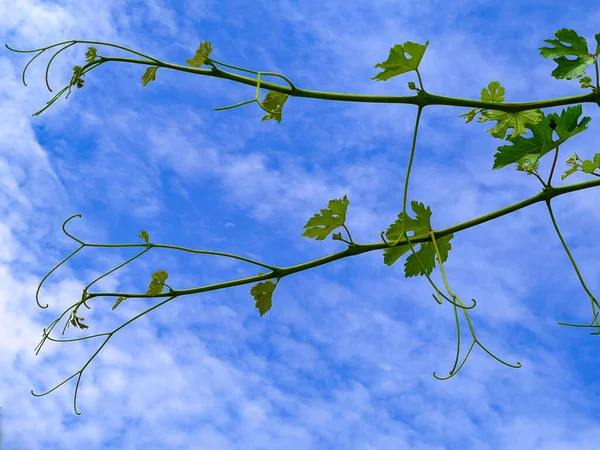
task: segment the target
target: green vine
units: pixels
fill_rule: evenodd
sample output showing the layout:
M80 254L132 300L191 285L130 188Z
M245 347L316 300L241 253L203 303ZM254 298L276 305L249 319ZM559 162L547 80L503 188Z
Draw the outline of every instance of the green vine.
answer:
M66 310L43 331L43 338L36 348L37 355L47 339L56 342L69 342L105 336L104 342L80 370L47 392L35 396L46 395L78 375L74 398L74 411L78 414L76 402L79 383L84 370L115 333L140 317L177 297L253 283L250 292L261 317L271 309L274 290L283 277L348 257L383 249L384 264L389 266L408 253L404 266L405 277L426 276L435 291L433 297L440 306L446 300L453 306L457 331L457 349L455 362L447 378L438 377L433 371L435 379L447 380L459 372L476 343L497 361L509 367L520 368L521 363L511 364L496 357L477 339L468 311L476 306L476 299L469 307L451 290L443 265L447 260L454 234L544 201L556 233L591 303L593 318L589 325L557 322L561 325L598 329L593 335L600 334L599 312L600 304L587 287L557 224L550 203L554 197L600 185L599 179L558 187L551 185L560 147L566 140L587 129L591 117L582 117L582 103L600 103L598 56L600 52L600 33L595 35L597 46L594 53L589 53L586 40L574 31L563 28L555 33L556 38L543 41L554 46L540 48L540 56L552 59L557 65L551 75L557 79L579 79L581 88L592 91L583 95L530 102L512 103L504 102L505 90L498 81L492 81L481 91L480 100L465 99L435 95L426 91L418 69L429 43L421 44L409 42L391 48L387 60L374 66L383 70L371 79L383 82L403 73L416 71L419 87L411 80L407 87L417 93L413 96L380 96L326 92L298 88L285 75L269 72L258 72L223 63L211 58L212 45L209 41L201 42L193 57L186 60L187 66L168 63L119 45L95 41L72 40L33 50L17 50L5 45L9 50L21 53L38 53L24 67L22 78L25 87L25 72L32 61L47 50L63 45L51 58L46 69L46 84L50 92L48 72L53 59L61 52L78 43L105 45L124 50L145 58L139 59L98 55L96 47L87 47L85 66L74 66L71 81L40 110L34 116L41 114L65 92L75 86L79 89L84 86L84 75L107 62L123 62L148 66L142 77L142 87L156 80L157 69L162 68L221 78L257 87L254 99L214 110L225 110L256 102L267 114L261 119L281 122L284 106L289 96L340 101L411 104L418 106L411 149L403 189L403 206L397 220L379 234L382 242L359 244L354 242L345 223L349 201L347 197L330 200L328 206L307 221L302 236L322 241L340 226L347 232L347 241L340 232L332 234L332 239L348 244L345 250L319 259L288 267L278 267L232 254L151 243L148 232L142 229L139 235L144 244L98 244L86 243L74 237L65 230L66 223L82 214L71 215L62 225L63 232L81 245L51 270L41 281L36 292L36 302L40 308L48 308L39 304L39 292L44 281L61 265L84 247L143 247L142 251L90 283L84 288L81 299ZM410 204L415 218L407 215L408 183L415 153L419 123L423 108L431 105L438 105L475 108L459 116L469 123L480 113L479 122L494 121L498 123L487 131L497 139L505 139L510 145L499 146L494 156L493 171L516 163L516 170L536 177L542 185L541 192L529 198L471 220L437 231L432 228L430 207L413 200ZM146 293L102 292L88 293L88 289L96 282L154 248L163 248L238 259L269 269L268 273L260 272L255 276L196 288L177 290L166 284L168 273L162 269L153 273ZM55 339L50 337L53 328L70 310L62 335L70 324L79 329L90 328L77 313L81 305L91 309L87 302L96 297L116 297L112 310L116 309L123 301L138 298L167 298L109 332L73 339ZM575 153L565 161L569 168L561 177L562 181L576 171L600 177L600 153L596 153L590 160L582 160ZM460 350L460 330L458 307L465 315L473 340L463 361L457 368ZM545 182L538 172L539 160L549 152L555 152L549 178ZM437 287L430 277L437 260L448 297ZM277 76L286 81L289 87L260 80L263 75ZM225 71L216 65L239 70L256 75L255 79ZM573 104L559 113L544 114L541 109ZM595 86L585 71L591 64L595 69ZM260 102L260 87L270 90ZM528 129L534 134L525 139Z

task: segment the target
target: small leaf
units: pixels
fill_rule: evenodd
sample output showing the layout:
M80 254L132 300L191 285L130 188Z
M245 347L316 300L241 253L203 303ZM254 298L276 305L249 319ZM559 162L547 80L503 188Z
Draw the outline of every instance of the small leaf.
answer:
M335 229L343 225L346 218L346 213L349 202L346 195L344 195L343 199L334 199L329 201L328 209L321 209L321 215L317 214L310 218L303 228L309 228L301 235L306 237L313 238L317 240L323 240ZM323 228L319 228L319 226L323 226Z
M414 82L413 81L409 81L411 82L408 82L408 86L410 90L415 90L416 92L417 88Z
M84 83L84 80L80 78L84 75L84 69L80 66L74 66L73 69L73 74L69 85L71 86L76 85L78 89L79 88L83 87Z
M488 88L483 88L481 92L481 96L480 97L482 101L493 102L503 102L504 100L505 89L501 86L500 82L496 81L492 81L488 84Z
M485 109L480 109L480 111L478 111L475 109L471 109L471 110L464 114L458 116L456 117L464 118L466 119L466 123L468 123L472 121L478 112L480 112L484 110Z
M212 45L209 40L204 42L200 42L199 48L197 49L194 57L190 59L185 60L189 65L195 67L199 67L203 65L208 58L212 50Z
M88 63L93 63L97 56L96 51L97 53L97 48L93 47L88 47L88 49L85 55L86 57L86 62Z
M594 156L593 160L597 168L600 168L600 153L596 153Z
M168 273L163 270L153 273L151 283L150 281L149 287L146 294L151 295L157 295L161 293L164 287L165 282L168 277Z
M567 177L577 171L578 166L574 166L567 170L561 177L562 180L566 179Z
M595 87L591 84L592 80L589 76L585 76L579 79L580 85L580 87L584 89L587 88L593 88Z
M262 103L265 108L271 111L275 111L272 113L268 113L263 117L261 121L270 120L274 120L280 123L282 118L282 109L289 95L273 91L269 91L266 95Z
M334 233L332 236L332 240L338 240L342 241L343 237L342 239L342 234L340 233Z
M149 236L147 232L147 231L142 229L140 235L137 236L139 237L147 243L149 243Z
M376 68L382 68L385 70L370 79L380 81L384 81L390 78L413 70L417 70L428 45L430 41L426 41L425 45L407 41L403 45L397 44L391 48L388 58L385 62L379 63L374 66ZM411 59L407 59L405 53L411 56Z
M592 173L596 170L597 166L596 165L593 161L589 160L584 160L581 166L584 173Z
M120 304L120 303L126 299L127 298L123 296L118 298L112 308L112 310L115 310Z
M264 282L259 283L251 288L250 293L255 299L255 306L259 311L261 317L271 308L272 304L272 295L276 286L271 280L267 280ZM263 273L259 272L258 274L260 275Z
M579 156L575 153L568 158L567 157L566 164L569 165L578 164Z
M486 88L482 88L480 95L480 99L483 101L492 102L503 102L504 98L505 90L498 81L491 81ZM466 113L457 117L466 118L466 123L471 122L477 114L486 111L490 110L486 108L476 108L478 109L473 109Z
M158 66L152 66L148 68L147 68L145 72L142 77L142 85L145 86L151 81L154 81L156 78L156 72L158 68Z

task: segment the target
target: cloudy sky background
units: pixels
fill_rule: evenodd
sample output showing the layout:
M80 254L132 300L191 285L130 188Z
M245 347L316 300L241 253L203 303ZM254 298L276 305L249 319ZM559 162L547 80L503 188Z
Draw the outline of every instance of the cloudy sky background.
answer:
M384 266L382 250L348 258L282 279L274 292L272 309L260 319L249 291L252 285L178 298L120 330L84 371L77 400L80 417L72 411L76 377L45 397L31 396L51 389L80 369L105 338L63 343L47 342L38 356L33 352L47 326L78 298L86 285L142 249L85 248L50 276L40 293L41 310L34 301L40 278L79 245L62 233L61 223L75 213L83 214L66 225L70 234L89 243L139 243L139 230L147 229L152 242L238 254L278 266L292 266L346 249L345 243L301 237L303 224L334 198L349 197L346 223L356 243L375 243L402 209L402 191L417 107L288 98L281 123L260 121L264 113L255 103L227 111L213 110L253 98L256 89L230 81L159 69L155 81L142 88L144 66L109 63L85 75L85 86L33 117L70 79L72 66L84 63L85 43L69 48L54 59L47 91L44 80L48 51L31 64L23 87L20 73L33 54L15 54L4 48L33 49L71 39L98 40L123 45L177 65L192 57L200 41L211 40L214 59L250 69L283 73L301 88L349 93L411 95L406 82L418 80L414 71L381 83L371 80L395 43L431 41L419 68L426 89L435 94L478 99L482 87L497 79L506 89L505 101L529 101L583 94L578 82L551 78L555 63L538 52L560 27L575 29L594 50L600 15L596 0L585 0L569 11L559 2L426 1L312 2L178 1L15 1L0 0L0 398L4 450L49 448L190 449L338 449L590 449L598 440L599 339L587 330L558 326L557 321L585 323L592 319L590 303L554 231L543 202L455 235L445 270L452 290L466 302L475 297L479 305L470 314L479 340L499 358L523 368L505 367L476 346L462 370L449 381L436 381L431 373L448 374L456 354L456 331L451 304L437 305L426 277L404 279L404 257L391 267ZM540 182L511 166L492 172L493 155L503 142L486 132L495 122L465 124L458 116L469 109L433 106L423 110L408 198L431 206L433 228L441 229L493 211L539 193ZM261 267L220 257L154 249L91 287L90 291L145 292L153 272L166 269L174 289L191 288L254 275ZM590 189L559 197L552 202L557 222L590 290L600 297L599 189ZM157 302L131 298L112 311L113 297L90 300L91 310L80 309L89 330L68 329L63 339L108 332ZM569 140L561 150L553 179L556 186L593 178L578 172L562 182L566 158L574 153L587 160L597 152L598 107L590 103L582 105L591 129ZM461 361L472 341L461 313ZM113 48L96 45L100 55L132 56ZM546 180L552 163L550 154L541 161L539 172ZM444 289L438 267L432 279ZM52 334L59 339L64 320Z

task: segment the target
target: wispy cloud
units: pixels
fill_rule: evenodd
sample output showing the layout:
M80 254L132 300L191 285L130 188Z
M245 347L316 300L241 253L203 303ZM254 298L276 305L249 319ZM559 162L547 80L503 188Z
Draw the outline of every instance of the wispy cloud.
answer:
M86 44L61 53L53 62L48 93L44 81L47 52L28 68L26 89L20 79L27 55L0 52L0 392L5 450L20 448L191 448L522 449L591 448L598 430L594 394L598 376L594 337L579 329L558 326L556 321L585 322L591 319L588 300L555 233L543 203L455 235L445 270L452 290L467 304L474 297L478 304L470 314L478 340L502 360L524 367L508 369L476 346L459 374L446 382L434 380L432 372L445 377L455 360L456 333L452 307L436 305L425 277L404 279L403 259L387 268L380 251L342 260L282 279L274 292L272 309L260 319L248 285L175 299L116 333L83 373L77 399L81 417L73 414L74 379L40 399L29 394L47 391L83 367L105 338L46 344L37 357L33 351L52 319L78 300L87 284L143 249L85 248L50 276L39 293L43 311L34 301L40 279L79 245L61 232L63 220L79 212L66 229L86 243L140 243L139 230L147 229L153 242L238 254L279 266L290 266L345 249L341 242L301 238L304 223L334 198L350 198L346 224L357 243L375 243L402 210L402 191L416 114L414 106L287 99L282 123L260 122L264 112L255 104L224 111L212 110L252 98L256 90L224 80L158 69L156 81L141 87L142 65L106 64L85 76L85 87L56 102L40 116L31 116L70 80L73 66L82 62ZM539 49L559 28L573 28L592 45L599 12L592 1L579 2L577 9L549 2L351 2L215 2L21 1L18 6L0 0L0 38L14 48L31 49L70 39L106 40L182 65L204 39L213 42L215 59L255 70L280 72L305 89L354 93L410 95L406 82L417 80L414 72L382 83L371 80L395 43L431 41L420 68L428 92L474 99L492 79L506 87L506 101L536 100L581 94L578 83L549 77L556 64L539 56ZM433 227L439 230L501 208L540 192L539 181L511 167L492 171L493 155L501 142L485 132L492 126L458 118L466 109L430 107L423 112L408 197L431 206ZM90 292L146 292L153 271L168 270L168 284L179 290L255 275L261 268L231 259L155 249L90 287ZM598 191L591 189L556 198L552 203L555 217L591 292L598 293L597 258ZM89 330L55 328L53 337L67 339L109 331L155 304L157 300L127 299L113 312L114 297L90 299L91 310L80 308ZM554 180L558 185L587 179L580 173L560 182L566 157L576 152L587 159L597 152L593 130L599 117L594 105L583 104L590 130L569 140L559 158ZM472 342L468 326L461 316L461 359ZM438 267L431 276L439 287L444 286ZM548 175L552 161L542 161L539 172ZM124 54L117 50L98 46L100 54Z

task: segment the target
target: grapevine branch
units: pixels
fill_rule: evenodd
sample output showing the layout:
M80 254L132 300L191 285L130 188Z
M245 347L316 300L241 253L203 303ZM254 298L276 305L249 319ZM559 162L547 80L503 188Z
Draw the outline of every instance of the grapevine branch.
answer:
M59 53L79 43L104 45L127 51L145 59L140 59L97 55L97 47L88 47L85 66L74 66L70 83L54 96L43 109L32 115L38 116L68 90L67 99L73 86L84 87L83 75L107 62L123 62L148 66L142 77L143 87L155 80L158 68L170 69L200 75L217 77L256 87L255 98L215 110L226 110L256 102L267 114L261 119L281 122L284 104L289 96L339 101L411 104L418 107L411 149L403 190L403 206L397 220L380 233L382 242L359 244L354 242L345 223L349 201L346 197L330 200L328 207L308 220L302 236L323 240L336 228L342 227L348 235L348 241L339 233L334 233L331 238L346 243L348 247L343 251L295 266L279 267L228 253L193 249L177 246L151 243L147 232L142 229L139 236L145 244L100 244L86 243L65 231L66 222L82 214L74 214L63 223L63 232L81 245L50 271L41 281L36 292L36 302L40 308L48 308L39 304L39 292L44 281L59 267L84 247L145 247L139 253L88 284L83 290L81 299L66 310L44 330L42 340L36 348L37 355L47 338L55 342L71 342L106 335L104 342L80 370L47 392L35 396L46 395L78 375L74 398L74 410L77 415L76 399L80 380L84 370L115 333L140 317L178 297L259 282L250 289L261 317L271 308L273 293L281 278L344 258L383 249L385 265L391 266L406 253L405 277L425 275L436 292L432 295L438 304L443 305L443 298L453 305L457 331L457 349L455 362L447 377L439 377L433 372L435 379L447 380L459 372L476 343L496 360L509 367L520 368L521 364L512 365L493 355L477 338L468 313L478 302L466 307L450 287L443 266L452 247L450 241L456 233L496 219L543 201L546 205L555 231L591 303L593 319L590 325L559 323L566 326L596 328L595 336L600 334L598 315L600 304L587 287L554 217L550 202L556 196L600 186L600 179L558 187L551 185L560 147L568 139L585 130L592 118L582 117L581 103L591 102L600 105L600 89L597 58L600 53L600 32L594 36L598 45L594 53L589 53L586 41L574 31L564 28L555 33L556 38L543 41L555 46L540 48L540 56L552 59L558 65L551 75L558 79L578 79L582 89L592 89L588 94L540 101L514 103L504 102L504 89L498 81L492 81L481 92L480 101L436 95L426 91L418 67L429 44L407 42L393 46L387 60L374 66L384 70L371 79L382 81L415 70L420 86L408 81L408 88L417 92L414 96L383 96L316 91L299 88L286 76L270 72L259 72L220 62L210 57L212 46L209 41L202 42L193 57L186 60L187 66L165 62L126 47L98 41L72 40L33 50L16 50L5 44L9 50L20 53L37 53L24 67L22 78L25 87L25 72L32 61L47 50L63 45L51 58L46 69L46 86L52 92L47 78L51 63ZM498 121L488 132L494 137L507 140L511 145L500 146L494 157L494 171L515 163L517 170L536 177L542 185L542 191L529 198L471 220L437 231L431 227L431 209L418 201L410 201L415 218L407 215L408 184L416 147L419 123L423 108L432 105L477 108L459 116L469 123L479 113L479 122ZM141 256L153 248L164 248L237 259L263 267L271 272L226 282L188 289L174 289L165 282L169 274L163 269L154 273L146 293L101 292L88 293L88 289L97 281ZM110 332L72 339L55 339L49 336L54 327L71 310L62 334L70 324L81 329L90 328L76 312L81 305L91 309L87 302L96 297L118 297L112 309L116 309L124 300L135 298L167 298L144 311ZM565 161L571 167L561 176L563 180L577 170L600 178L600 152L590 160L583 160L574 154ZM473 340L463 361L457 368L460 350L459 307L465 315ZM554 150L554 158L547 182L538 174L539 159ZM443 294L430 277L437 260L446 290L452 299ZM281 77L290 87L260 80L265 75ZM239 70L256 75L256 80L221 69L217 65ZM561 112L545 115L540 109L573 104ZM593 64L595 68L595 86L584 70ZM260 87L269 89L264 100L260 100ZM526 129L531 129L533 136L525 139ZM576 56L575 60L566 59L565 55ZM201 69L205 64L211 69Z

